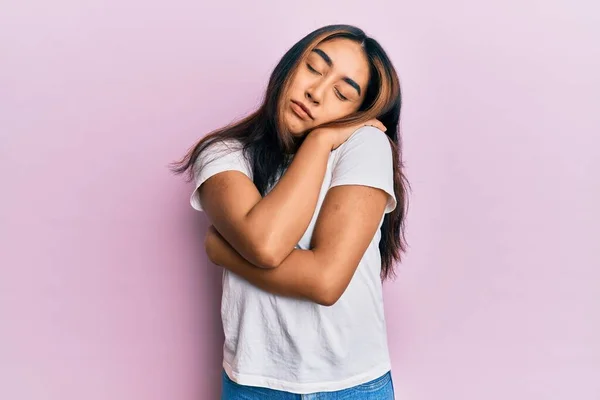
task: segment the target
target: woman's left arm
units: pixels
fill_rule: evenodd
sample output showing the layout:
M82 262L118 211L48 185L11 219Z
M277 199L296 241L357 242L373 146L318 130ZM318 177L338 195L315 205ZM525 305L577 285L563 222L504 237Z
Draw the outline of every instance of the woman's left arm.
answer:
M377 231L386 206L388 195L383 190L368 186L356 185L342 185L331 188L326 195L315 226L310 250L294 250L279 267L271 269L257 268L242 257L211 227L207 235L205 245L208 256L215 263L244 278L254 285L271 293L285 296L303 298L327 306L334 304L341 296L347 287L359 263Z

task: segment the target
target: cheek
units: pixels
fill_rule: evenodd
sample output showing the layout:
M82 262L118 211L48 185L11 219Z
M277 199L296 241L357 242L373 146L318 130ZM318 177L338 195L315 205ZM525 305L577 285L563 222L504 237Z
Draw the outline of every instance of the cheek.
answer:
M298 71L295 75L290 82L289 91L289 93L293 95L298 93L299 92L303 91L303 90L305 86L306 88L308 79L306 75L302 71Z
M322 123L328 122L343 118L347 116L352 114L357 111L357 107L353 106L334 100L334 103L328 107L327 107L326 111L322 114Z

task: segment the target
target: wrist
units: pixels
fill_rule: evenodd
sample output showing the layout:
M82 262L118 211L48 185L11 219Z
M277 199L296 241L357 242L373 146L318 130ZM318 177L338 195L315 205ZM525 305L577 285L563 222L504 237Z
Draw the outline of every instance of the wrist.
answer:
M325 128L318 128L311 131L307 136L305 140L309 140L312 142L318 143L319 146L325 147L330 150L334 150L333 149L335 142L331 134L333 130Z

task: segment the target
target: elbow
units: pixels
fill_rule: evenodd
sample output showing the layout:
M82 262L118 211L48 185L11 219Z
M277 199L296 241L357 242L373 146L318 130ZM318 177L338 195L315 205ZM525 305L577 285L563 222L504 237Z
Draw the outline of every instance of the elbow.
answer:
M257 245L252 247L255 249L253 251L256 264L255 265L259 267L267 269L271 269L276 268L282 264L285 258L281 251L279 251L272 246L264 245Z
M319 298L315 299L315 302L320 305L326 307L330 307L337 303L338 299L339 301L339 296L327 295L321 295L323 296L319 296Z
M273 269L278 267L282 263L281 259L268 252L262 252L257 254L256 255L256 266L265 269Z
M263 233L255 232L250 238L250 244L255 262L253 264L262 268L270 269L279 267L292 252L294 251L295 247L289 247L282 238L281 235L273 232Z
M341 295L333 291L327 291L329 292L324 292L319 294L314 300L316 303L322 306L326 307L330 307L336 304L339 299L340 299Z
M336 304L344 292L347 286L339 282L339 278L329 277L325 273L317 284L314 291L312 300L321 306L330 307Z

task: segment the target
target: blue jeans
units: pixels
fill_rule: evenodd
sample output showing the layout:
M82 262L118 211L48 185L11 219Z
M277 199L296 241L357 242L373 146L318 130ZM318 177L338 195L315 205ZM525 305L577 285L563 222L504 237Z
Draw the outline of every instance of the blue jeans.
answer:
M240 385L232 381L223 370L222 375L222 391L221 400L394 400L394 394L392 378L390 371L376 379L366 383L346 389L330 392L323 392L308 394L298 394L265 388Z

